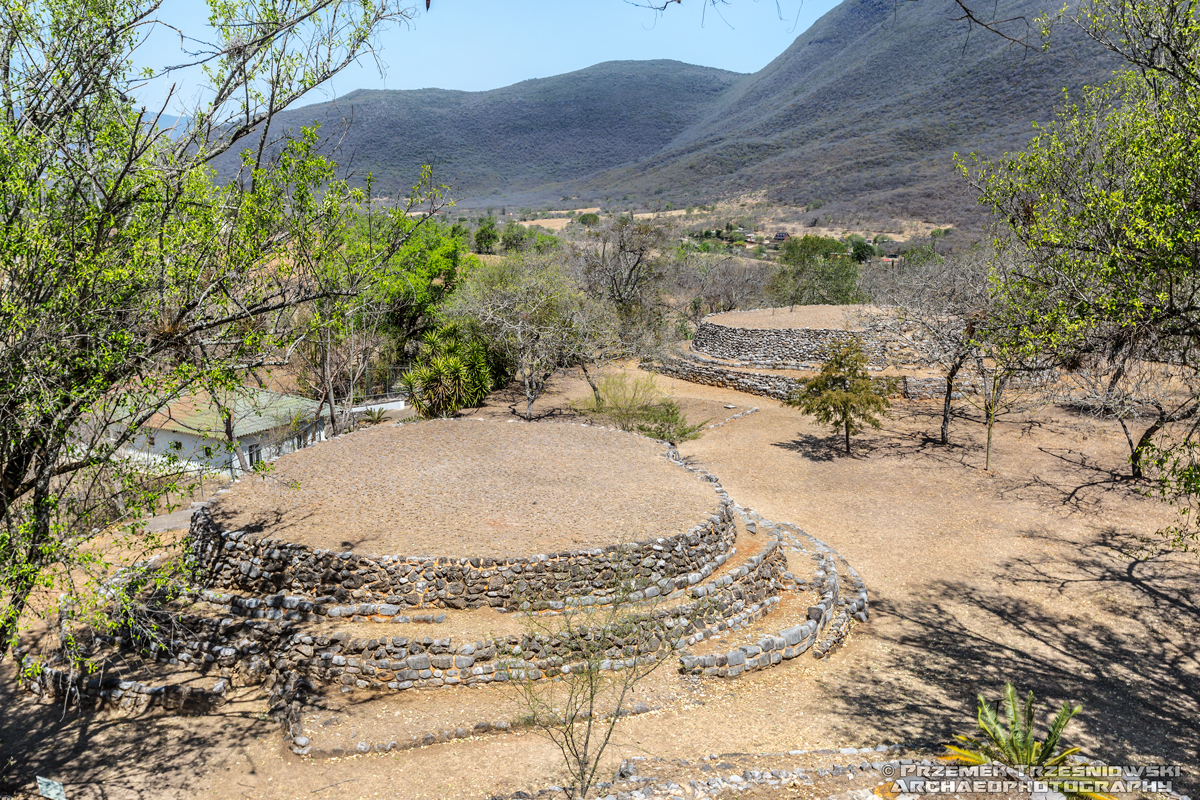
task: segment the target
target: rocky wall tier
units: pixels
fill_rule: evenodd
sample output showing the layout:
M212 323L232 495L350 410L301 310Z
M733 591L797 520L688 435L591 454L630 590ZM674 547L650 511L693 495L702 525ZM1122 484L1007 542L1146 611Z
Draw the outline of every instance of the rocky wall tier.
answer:
M475 608L487 606L520 610L523 598L539 597L546 608L560 607L565 598L583 596L605 597L631 577L653 585L668 579L678 589L696 583L703 569L711 570L718 557L728 552L736 536L730 502L724 498L707 520L680 534L591 550L538 555L523 559L378 556L323 550L241 531L224 531L205 508L197 509L192 519L188 544L207 586L261 594L287 593L330 598L332 603L376 603L376 612L389 617L409 608Z
M887 363L887 352L884 340L873 332L807 328L759 329L729 327L704 320L698 325L691 346L699 352L724 359L787 362L825 361L832 349L853 340L859 340L871 364L881 366Z

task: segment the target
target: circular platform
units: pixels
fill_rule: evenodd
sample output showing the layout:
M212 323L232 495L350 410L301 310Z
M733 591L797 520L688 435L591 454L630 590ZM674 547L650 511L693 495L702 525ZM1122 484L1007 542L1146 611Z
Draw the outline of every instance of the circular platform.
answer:
M706 316L704 321L721 327L767 330L798 329L831 330L852 330L859 331L865 329L864 316L877 309L861 305L807 305L802 306L735 311Z
M640 436L577 425L442 420L370 429L289 454L276 462L269 477L243 479L213 504L212 517L224 530L250 530L312 548L396 555L474 556L508 558L583 549L677 535L706 520L719 505L711 487L663 457L665 446Z

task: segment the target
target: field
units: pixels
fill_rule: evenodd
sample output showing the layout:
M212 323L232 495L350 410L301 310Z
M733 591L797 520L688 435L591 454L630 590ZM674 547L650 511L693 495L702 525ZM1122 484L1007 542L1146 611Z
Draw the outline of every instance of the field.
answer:
M983 470L982 426L968 414L955 418L950 448L934 444L938 403L897 402L883 430L861 435L855 456L842 456L833 437L793 410L769 400L659 378L659 382L693 418L719 421L756 405L760 410L679 446L684 459L714 472L737 501L772 519L792 521L839 550L865 579L872 598L872 619L826 660L803 658L735 680L699 680L660 670L639 696L654 710L621 722L609 766L631 754L695 761L704 755L895 743L935 743L973 727L975 692L995 697L1006 679L1035 690L1041 703L1080 702L1084 707L1068 738L1109 763L1172 763L1186 770L1176 789L1195 792L1200 740L1200 614L1191 597L1195 556L1166 550L1152 534L1171 514L1124 479L1123 440L1115 427L1053 408L1001 421L990 473ZM247 692L217 714L198 717L90 717L6 695L1 762L14 758L13 776L48 775L68 783L71 798L483 797L552 785L562 779L550 744L527 732L482 735L400 752L313 761L283 755L277 724L264 719L262 701ZM377 730L396 735L518 715L509 697L490 688L417 691L369 703L333 696L320 711L327 737L353 739ZM583 381L567 376L537 405L545 426L573 420L566 403L587 391ZM500 396L473 415L508 419L518 398Z

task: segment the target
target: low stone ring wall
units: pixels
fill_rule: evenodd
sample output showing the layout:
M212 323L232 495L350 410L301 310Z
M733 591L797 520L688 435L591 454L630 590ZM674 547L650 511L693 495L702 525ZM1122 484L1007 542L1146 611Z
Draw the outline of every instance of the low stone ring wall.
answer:
M526 559L380 557L318 549L239 531L223 531L205 507L194 512L190 528L189 547L208 586L261 594L289 593L332 598L338 604L375 603L379 614L392 617L408 607L473 608L488 606L518 611L522 597L544 597L548 607L571 596L606 596L618 585L617 575L655 584L669 578L679 590L690 585L689 575L698 574L731 548L736 537L731 504L723 497L714 514L687 532L666 537L584 551L537 555Z
M852 340L859 340L871 364L882 366L887 363L885 343L879 336L867 331L852 331L832 329L757 329L730 327L701 320L692 341L692 349L719 358L739 360L749 359L780 362L825 361L831 349Z

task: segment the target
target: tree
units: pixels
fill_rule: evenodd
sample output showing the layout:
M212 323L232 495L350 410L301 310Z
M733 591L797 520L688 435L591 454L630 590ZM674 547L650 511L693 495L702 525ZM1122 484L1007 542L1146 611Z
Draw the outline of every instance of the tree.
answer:
M1129 447L1130 477L1136 480L1144 479L1146 462L1158 436L1167 426L1190 420L1200 411L1200 376L1192 363L1184 363L1159 350L1153 340L1131 341L1127 339L1105 337L1078 353L1077 359L1065 364L1060 395L1062 401L1097 418L1117 421ZM1147 420L1148 424L1137 435L1131 425Z
M847 455L851 453L851 436L861 432L863 423L877 429L882 423L875 415L887 409L890 404L874 385L867 368L868 362L860 341L856 338L832 349L827 360L816 377L802 381L800 387L791 394L786 402L815 417L820 424L831 425L835 432L843 432Z
M976 248L959 256L944 258L929 251L904 260L898 267L881 267L872 271L864 285L865 290L880 310L870 315L872 327L899 347L900 359L939 367L946 379L940 437L941 444L948 444L950 423L957 377L978 348L977 339L991 316L993 303L988 281L992 255L988 248Z
M876 248L859 236L852 243L852 257L854 261L860 264L869 260L876 255Z
M602 603L587 604L566 603L558 615L529 614L524 617L527 627L521 655L505 664L516 679L517 694L534 729L557 746L569 777L570 797L587 798L599 775L602 757L615 735L617 723L627 713L633 689L668 659L678 634L672 635L673 616L662 612L657 601L644 598L647 581L622 573L619 566L614 588ZM545 601L541 596L529 599L530 604ZM535 661L546 667L544 675Z
M443 205L440 188L431 188L432 172L426 166L421 183L413 188L405 204L382 212L372 207L370 192L374 181L368 175L366 191L351 189L345 181L335 181L331 163L320 161L323 167L307 176L305 185L297 184L304 197L289 200L293 208L306 210L291 216L291 258L306 265L306 276L321 288L321 296L302 309L303 340L295 350L300 382L313 388L328 408L329 424L335 436L348 426L357 391L372 363L385 349L384 329L390 313L396 315L395 289L404 266L395 263L395 255ZM317 144L314 133L308 132L283 155L284 159L314 158ZM430 207L415 219L410 216L416 208L427 201ZM325 189L318 202L306 202L320 187Z
M655 286L661 271L660 250L667 242L668 230L655 221L636 220L632 217L622 215L589 232L583 244L572 249L570 256L576 273L587 290L596 296L604 298L626 313L652 305Z
M844 253L844 248L840 248L838 255L791 255L781 259L781 263L768 283L766 289L768 296L776 305L793 307L797 305L826 304L840 305L858 303L862 298L858 288L860 273L858 262Z
M493 249L500 239L499 235L496 229L496 220L490 216L481 221L474 234L474 246L475 252L480 254L491 253Z
M158 21L159 2L56 0L46 3L7 3L0 10L0 188L4 230L0 248L0 659L8 653L35 588L60 599L44 611L105 625L114 595L103 601L92 589L109 574L119 528L156 506L166 487L177 487L175 464L153 468L121 454L145 423L169 401L207 386L233 386L245 369L270 362L287 349L286 319L295 306L326 295L292 251L293 222L321 202L311 193L311 176L323 167L310 152L272 162L264 156L274 115L369 51L380 24L406 15L391 3L332 0L281 3L244 0L214 5L211 20L218 41L198 47L213 92L170 138L160 116L135 105L140 79L130 66L134 48ZM256 135L238 179L219 187L210 182L210 160ZM154 543L135 528L133 545L142 551ZM327 201L354 199L334 190Z
M504 252L520 251L526 248L534 237L530 233L525 227L514 221L509 221L500 236L500 242Z
M963 168L982 198L1006 223L997 248L1014 254L1009 265L998 268L996 282L1012 334L1027 350L1047 353L1064 366L1085 362L1095 351L1120 364L1122 350L1153 341L1157 359L1192 368L1200 330L1200 285L1195 278L1200 249L1194 233L1200 225L1200 54L1200 27L1194 3L1112 1L1086 3L1073 20L1099 42L1124 58L1131 67L1103 86L1085 90L1080 101L1066 107L1021 152L990 163L978 158ZM1155 442L1130 454L1140 462L1153 452L1158 492L1183 507L1186 524L1169 529L1181 541L1196 537L1194 509L1199 488L1195 414L1180 416L1190 423L1173 432L1161 425Z
M482 265L469 274L445 306L443 315L447 322L454 322L484 342L490 350L500 354L522 384L526 400L525 417L531 419L533 406L551 376L561 368L587 362L612 346L616 336L616 319L611 307L594 299L571 281L553 256L534 254L510 255L497 263Z
M742 258L707 253L689 244L678 248L664 270L664 294L671 311L695 326L705 314L760 306L764 300L766 284L770 273L767 265Z

